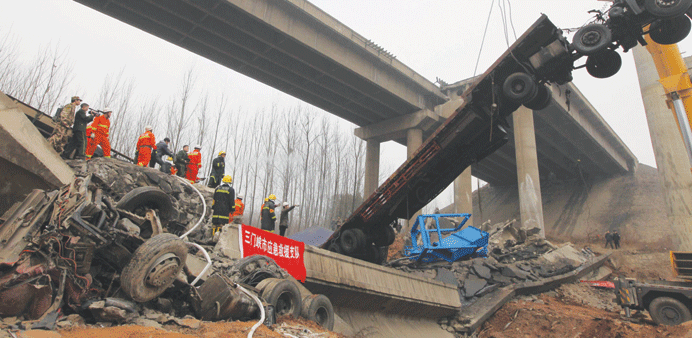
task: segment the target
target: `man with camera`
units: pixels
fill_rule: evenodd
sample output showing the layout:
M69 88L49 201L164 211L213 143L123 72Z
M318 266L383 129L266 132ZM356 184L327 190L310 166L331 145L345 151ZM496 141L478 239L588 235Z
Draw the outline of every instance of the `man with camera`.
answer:
M62 155L64 158L85 159L85 157L87 138L86 131L88 123L94 120L94 115L96 111L90 109L88 103L82 103L79 110L76 112L72 129L72 136ZM71 154L75 150L74 156Z

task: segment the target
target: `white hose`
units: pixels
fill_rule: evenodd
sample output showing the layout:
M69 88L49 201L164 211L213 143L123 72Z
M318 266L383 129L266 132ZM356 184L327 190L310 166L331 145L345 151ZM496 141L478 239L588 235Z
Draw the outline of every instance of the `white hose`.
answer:
M197 188L196 188L186 180L181 177L177 176L176 177L178 178L193 189L195 191L196 191L202 201L203 205L203 211L202 215L197 223L190 229L187 232L180 236L181 239L187 236L188 235L198 227L202 222L206 213L206 202L203 196L199 191Z
M205 267L200 273L193 281L190 285L194 287L194 286L201 278L207 271L212 265L212 261L209 255L205 249L199 245L195 243L191 242L186 242L186 244L193 246L197 248L202 251L208 263Z
M237 285L237 289L238 288L243 292L252 298L258 305L261 313L261 317L259 321L255 324L253 326L248 334L247 338L252 338L255 331L265 320L265 312L261 302L258 297L239 285Z
M202 215L197 223L190 229L187 232L180 236L181 239L185 240L186 236L196 229L202 222L206 213L206 202L203 196L197 188L196 188L186 180L181 177L175 176L196 191L200 198L203 204L203 211ZM208 253L204 248L199 245L195 243L190 242L186 242L186 244L193 246L202 251L204 255L207 260L207 264L200 274L195 278L191 284L194 288L195 283L196 284L212 265L212 261Z

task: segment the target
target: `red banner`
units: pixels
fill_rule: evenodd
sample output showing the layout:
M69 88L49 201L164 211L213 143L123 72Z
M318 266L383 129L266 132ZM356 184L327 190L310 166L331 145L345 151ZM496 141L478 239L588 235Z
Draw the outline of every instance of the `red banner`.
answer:
M279 266L287 271L290 275L304 283L306 276L306 271L304 263L304 243L284 237L247 225L239 225L239 236L241 256L246 257L254 255L263 255L272 258Z

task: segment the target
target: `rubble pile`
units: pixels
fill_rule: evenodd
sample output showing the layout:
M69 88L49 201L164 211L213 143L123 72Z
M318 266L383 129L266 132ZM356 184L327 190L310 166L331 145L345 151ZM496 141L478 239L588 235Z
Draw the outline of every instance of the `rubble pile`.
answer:
M188 185L184 183L176 176L169 175L152 168L144 168L122 161L100 157L89 161L73 160L66 162L79 174L93 174L97 177L109 188L105 193L115 201L119 200L129 192L138 187L157 187L170 197L175 212L170 219L170 228L184 228L197 222L202 213L203 206L198 196ZM197 187L205 198L207 205L207 218L211 218L211 207L213 199L213 191Z

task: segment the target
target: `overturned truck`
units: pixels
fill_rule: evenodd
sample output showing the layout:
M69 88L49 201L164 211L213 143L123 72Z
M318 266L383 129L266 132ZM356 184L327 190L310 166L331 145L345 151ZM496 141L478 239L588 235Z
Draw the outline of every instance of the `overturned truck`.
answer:
M394 241L394 231L390 225L399 218L409 219L437 196L469 166L489 155L506 143L509 126L505 119L522 105L535 110L544 109L551 101L551 91L545 86L550 83L563 84L572 80L573 62L578 56L560 30L543 14L482 76L481 74L461 96L463 102L443 125L439 127L407 161L361 205L322 246L331 251L377 263L383 262L386 258L386 247Z

